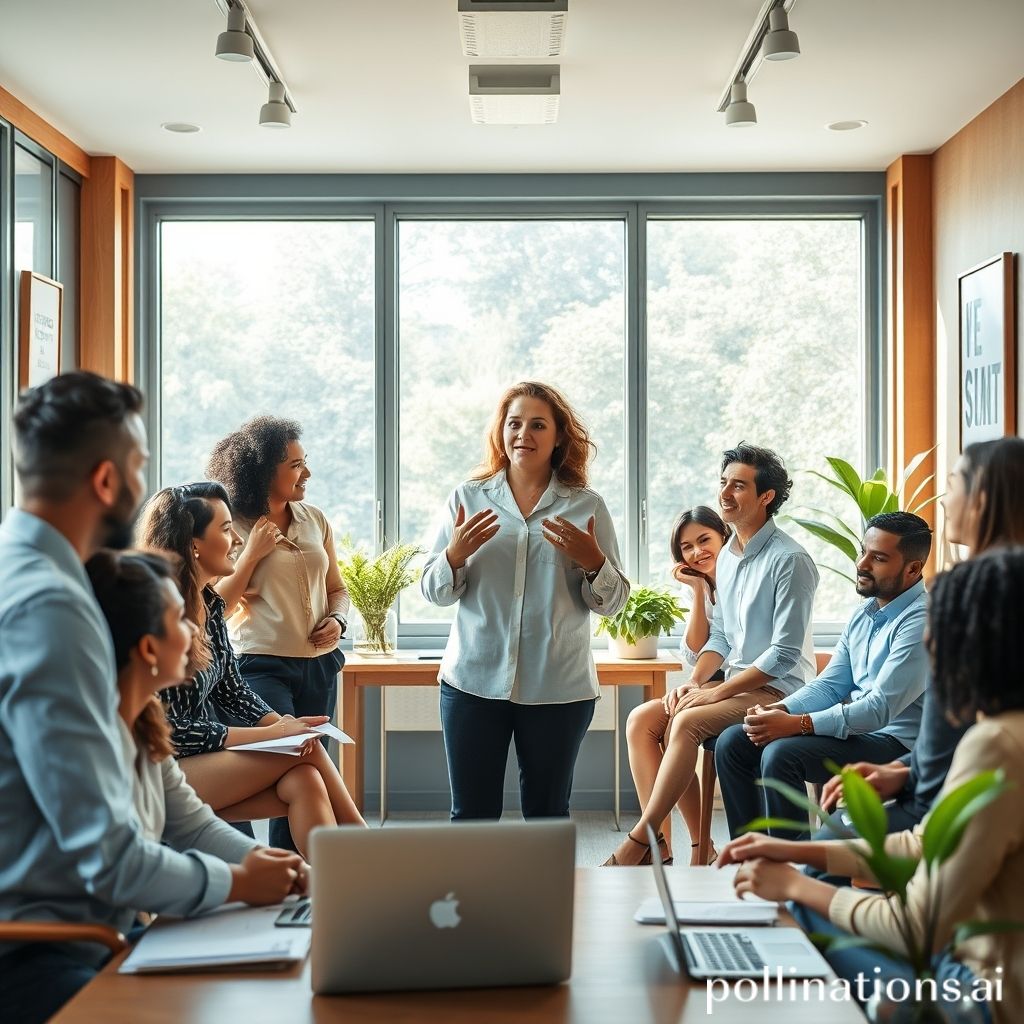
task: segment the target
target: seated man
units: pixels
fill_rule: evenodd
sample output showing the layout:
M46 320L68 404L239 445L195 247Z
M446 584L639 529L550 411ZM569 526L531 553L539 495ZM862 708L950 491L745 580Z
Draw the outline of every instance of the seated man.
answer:
M824 761L888 761L905 754L913 747L920 725L928 664L923 639L926 600L922 572L931 547L931 531L923 519L905 512L879 514L868 521L857 566L857 593L868 598L850 617L827 668L815 679L780 702L752 708L743 723L723 732L716 747L716 764L731 834L736 837L749 822L763 815L792 821L804 814L777 791L755 784L759 778L777 779L801 790L806 782L824 782L832 776ZM770 834L787 838L798 838L808 830L774 827Z

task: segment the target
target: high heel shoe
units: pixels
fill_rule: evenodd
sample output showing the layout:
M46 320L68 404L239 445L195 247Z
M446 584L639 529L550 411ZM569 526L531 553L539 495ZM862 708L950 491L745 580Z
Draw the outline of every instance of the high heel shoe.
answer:
M718 860L718 852L713 845L711 855L704 866L711 866ZM691 843L691 850L696 848L701 844L697 843ZM691 866L697 866L696 864Z
M649 844L643 843L632 836L628 831L626 835L630 841L643 848L646 852L636 865L626 865L618 861L614 853L601 865L602 867L615 866L649 866L652 862L652 856ZM668 847L667 842L663 834L659 833L657 837L657 842L664 866L673 864L673 858L668 855Z

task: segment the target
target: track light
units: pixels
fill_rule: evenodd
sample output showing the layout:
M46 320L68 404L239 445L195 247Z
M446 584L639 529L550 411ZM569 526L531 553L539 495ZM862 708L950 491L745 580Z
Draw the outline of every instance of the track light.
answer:
M255 54L254 43L252 38L245 29L246 18L244 8L233 6L228 9L228 25L227 30L219 34L216 46L215 55L220 59L233 62L244 62L253 61Z
M732 84L730 91L730 100L725 112L726 125L732 127L748 127L757 125L756 111L753 104L747 100L747 87L745 82L737 81Z
M800 48L797 34L790 30L786 10L781 7L773 7L769 14L769 30L765 38L763 46L763 55L765 60L779 61L793 59L800 55Z
M261 107L259 118L259 124L264 127L271 128L286 128L290 127L291 112L285 98L285 86L280 82L272 80L269 84L269 93L268 102Z

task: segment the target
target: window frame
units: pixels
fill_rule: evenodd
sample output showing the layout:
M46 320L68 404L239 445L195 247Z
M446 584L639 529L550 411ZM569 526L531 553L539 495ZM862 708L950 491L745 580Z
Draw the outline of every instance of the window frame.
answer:
M160 367L160 229L167 220L373 220L375 224L374 398L374 533L379 548L398 534L398 389L399 381L398 294L398 231L402 220L623 219L625 226L625 536L619 539L624 566L631 579L646 579L645 505L647 500L646 339L646 232L649 221L661 219L852 219L861 222L861 299L865 378L864 439L865 469L885 464L887 371L883 345L884 303L884 175L868 172L807 174L577 175L369 175L137 176L136 367L146 395L152 457L149 484L155 490L161 458ZM401 647L444 646L448 624L405 624L400 627ZM838 635L843 623L816 621L815 640L826 645ZM675 639L662 637L662 645L674 645Z

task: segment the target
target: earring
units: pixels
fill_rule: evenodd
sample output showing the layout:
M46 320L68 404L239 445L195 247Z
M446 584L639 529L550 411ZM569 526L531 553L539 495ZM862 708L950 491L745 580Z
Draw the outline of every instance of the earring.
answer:
M151 675L154 677L158 676L159 672L158 667L155 663L151 665Z
M194 556L197 560L200 556L198 550L194 548L193 551Z

